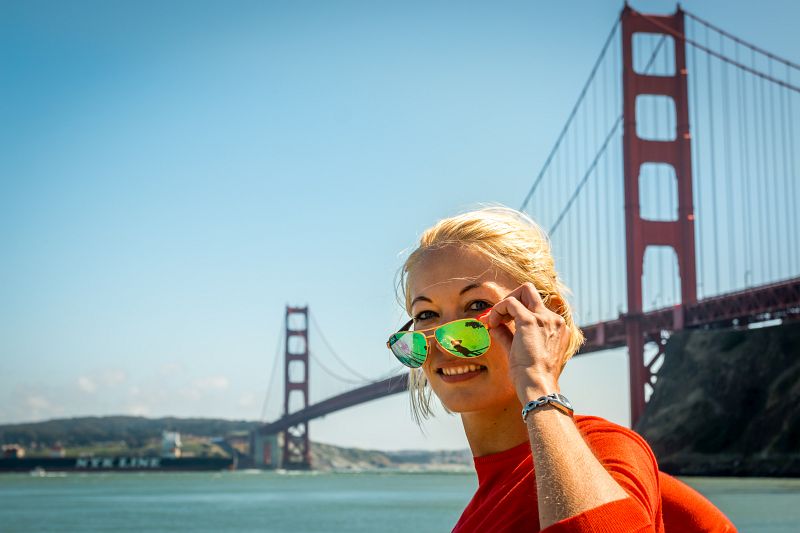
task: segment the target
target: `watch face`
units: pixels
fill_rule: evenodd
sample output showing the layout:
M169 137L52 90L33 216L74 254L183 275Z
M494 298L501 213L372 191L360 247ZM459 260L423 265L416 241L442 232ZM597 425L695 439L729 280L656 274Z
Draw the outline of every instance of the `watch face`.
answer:
M565 405L571 409L573 409L573 406L565 396L559 394L558 397Z
M574 410L571 404L567 398L560 394L556 393L550 398L556 398L554 399L558 401L553 401L554 404L559 403L564 407L570 410Z

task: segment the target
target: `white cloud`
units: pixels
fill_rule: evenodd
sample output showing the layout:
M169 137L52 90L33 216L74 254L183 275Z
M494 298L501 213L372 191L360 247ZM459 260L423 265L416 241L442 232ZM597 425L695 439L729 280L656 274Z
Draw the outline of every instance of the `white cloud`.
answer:
M119 369L112 369L103 373L100 380L103 384L107 386L114 386L118 385L127 381L127 375L123 370Z
M171 376L179 373L185 368L181 363L174 361L162 364L159 369L159 373L163 376Z
M230 383L228 378L224 376L219 375L217 376L210 376L198 379L193 382L194 387L202 391L215 390L223 391L228 389Z
M147 406L139 404L128 405L127 410L128 414L135 416L146 416L150 414L150 410Z
M86 376L80 376L77 381L78 387L84 392L91 394L97 390L97 386L94 381L90 378Z
M241 394L238 401L239 406L246 408L257 407L257 398L255 394L251 392L246 392Z
M226 391L230 385L229 379L221 375L215 376L208 376L196 379L192 381L191 385L182 389L181 393L184 397L196 402L210 393L220 393Z
M57 417L63 415L64 411L63 405L53 403L42 394L35 393L31 393L24 396L24 408L26 412L20 417L20 421L29 421Z
M100 373L94 373L90 376L87 375L79 376L77 380L78 388L85 393L90 394L96 393L100 387L115 387L127 381L127 375L122 369L111 369Z
M51 408L51 404L47 399L42 396L36 395L31 395L26 398L26 403L29 408L35 410L43 410Z

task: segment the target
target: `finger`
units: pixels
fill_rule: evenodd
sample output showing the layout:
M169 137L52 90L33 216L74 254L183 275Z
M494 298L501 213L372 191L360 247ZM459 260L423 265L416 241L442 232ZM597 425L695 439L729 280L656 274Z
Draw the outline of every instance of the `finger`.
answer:
M539 292L535 285L531 282L526 282L507 295L506 298L513 297L521 302L533 312L543 312L547 309Z
M513 334L505 324L501 324L489 330L492 340L501 346L507 354L511 352L511 347L513 339Z
M516 322L527 322L535 320L533 312L514 297L506 297L493 307L491 313L487 316L489 328L495 327L502 323L508 322L512 320Z

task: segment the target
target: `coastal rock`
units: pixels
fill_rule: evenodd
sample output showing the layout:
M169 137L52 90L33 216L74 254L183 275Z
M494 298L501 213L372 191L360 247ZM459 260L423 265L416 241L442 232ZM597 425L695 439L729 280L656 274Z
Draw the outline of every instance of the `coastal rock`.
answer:
M636 429L650 444L663 471L676 475L708 475L800 477L800 322L756 329L690 330L675 333L668 341L663 365L659 370L654 392Z
M352 471L357 472L383 470L469 472L473 471L472 456L469 450L450 450L428 451L424 450L384 451L340 447L316 442L311 442L311 458L315 470L330 471Z

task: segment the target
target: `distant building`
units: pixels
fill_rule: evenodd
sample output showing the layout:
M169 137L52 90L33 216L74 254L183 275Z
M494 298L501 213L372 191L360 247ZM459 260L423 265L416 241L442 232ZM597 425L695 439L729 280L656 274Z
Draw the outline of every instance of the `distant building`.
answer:
M49 454L50 457L54 457L58 458L61 457L65 457L66 453L65 448L61 444L57 442L57 443L53 445L50 449Z
M181 457L181 440L179 432L174 432L164 431L162 434L162 457L168 457L177 458Z
M25 450L22 446L15 444L2 445L2 458L23 458L25 455Z
M246 430L234 431L227 434L224 440L233 448L237 450L240 454L248 456L252 454L250 450L251 444L250 432Z
M258 468L274 469L282 467L282 434L261 434L258 430L254 430L251 434L251 444L250 448L254 465Z

